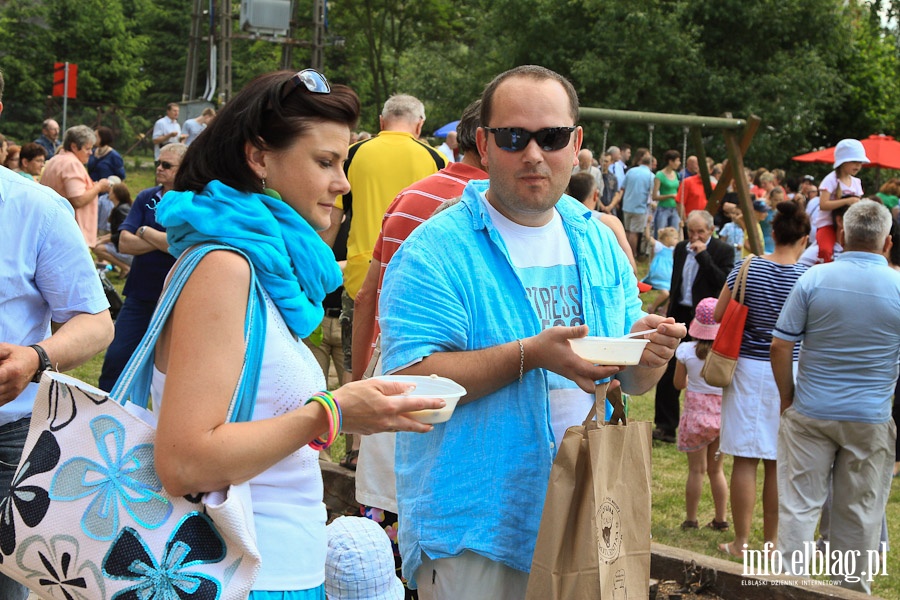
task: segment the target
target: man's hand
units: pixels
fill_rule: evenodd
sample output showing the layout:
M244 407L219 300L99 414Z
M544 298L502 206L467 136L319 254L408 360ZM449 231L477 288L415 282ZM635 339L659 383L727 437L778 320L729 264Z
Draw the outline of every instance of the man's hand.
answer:
M3 405L17 398L30 382L40 365L40 361L36 351L29 347L4 343L0 343L0 405Z
M699 254L707 249L707 243L701 240L697 240L689 244L689 249L696 254Z
M676 348L687 333L686 326L682 323L676 323L673 317L663 317L659 315L650 314L637 321L632 328L632 332L656 328L656 332L645 336L649 341L641 357L640 365L645 367L656 368L667 364L674 355Z
M644 393L657 383L668 363L674 355L676 348L687 332L685 325L681 323L676 323L673 318L650 314L638 320L633 326L631 331L637 331L656 328L656 332L648 335L649 342L643 352L639 364L628 368L618 377L626 394L639 395Z
M588 334L588 326L583 325L574 327L563 327L559 326L546 329L537 335L524 340L525 364L525 371L535 368L545 368L575 382L585 392L594 393L596 381L614 376L625 368L618 366L598 366L576 355L572 349L569 339L584 337Z

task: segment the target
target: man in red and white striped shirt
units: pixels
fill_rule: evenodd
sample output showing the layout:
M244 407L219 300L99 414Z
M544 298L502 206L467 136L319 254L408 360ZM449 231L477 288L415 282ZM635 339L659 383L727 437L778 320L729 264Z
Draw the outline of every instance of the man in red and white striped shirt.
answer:
M480 125L480 100L476 100L466 108L457 127L459 149L463 154L459 162L449 163L447 167L411 185L400 192L389 207L383 219L381 232L374 247L372 261L362 286L355 299L352 354L353 380L361 379L373 353L376 338L380 332L378 321L378 302L385 269L402 242L445 201L459 197L470 179L486 179L489 175L482 169L481 158L475 145L475 133Z

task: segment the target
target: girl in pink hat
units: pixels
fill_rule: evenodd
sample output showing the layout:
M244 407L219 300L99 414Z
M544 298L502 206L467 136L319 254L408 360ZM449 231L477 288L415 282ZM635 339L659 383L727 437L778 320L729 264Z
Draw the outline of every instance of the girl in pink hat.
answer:
M700 375L706 357L709 352L719 327L713 316L717 302L717 298L705 298L698 303L689 331L692 341L682 343L676 350L677 363L673 382L677 389L686 389L684 408L679 422L677 445L679 450L687 453L689 470L686 486L686 519L681 525L682 530L699 528L697 515L700 497L702 492L704 474L708 475L715 508L715 518L706 526L718 531L728 530L729 525L726 519L728 488L723 469L723 462L718 455L722 392L722 388L710 386Z

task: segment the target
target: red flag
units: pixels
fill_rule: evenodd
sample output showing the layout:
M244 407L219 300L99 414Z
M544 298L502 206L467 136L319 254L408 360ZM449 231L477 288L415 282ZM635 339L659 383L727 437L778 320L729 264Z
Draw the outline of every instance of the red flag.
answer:
M65 94L67 98L76 98L78 64L70 63L62 63L56 62L54 66L53 88L52 95L56 97L62 97L64 94L64 90L66 78L66 66L68 66L68 87Z

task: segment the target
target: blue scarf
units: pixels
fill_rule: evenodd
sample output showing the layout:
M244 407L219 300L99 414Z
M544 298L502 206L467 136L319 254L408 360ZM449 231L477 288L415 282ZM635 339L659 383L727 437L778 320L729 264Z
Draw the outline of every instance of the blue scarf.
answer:
M342 275L331 250L310 225L273 190L267 190L266 194L240 192L214 179L200 193L171 191L165 194L156 211L156 220L166 228L170 251L176 257L195 244L213 242L227 245L244 251L253 263L260 283L273 301L292 332L300 338L305 338L317 328L324 316L322 302L326 295L341 285Z

